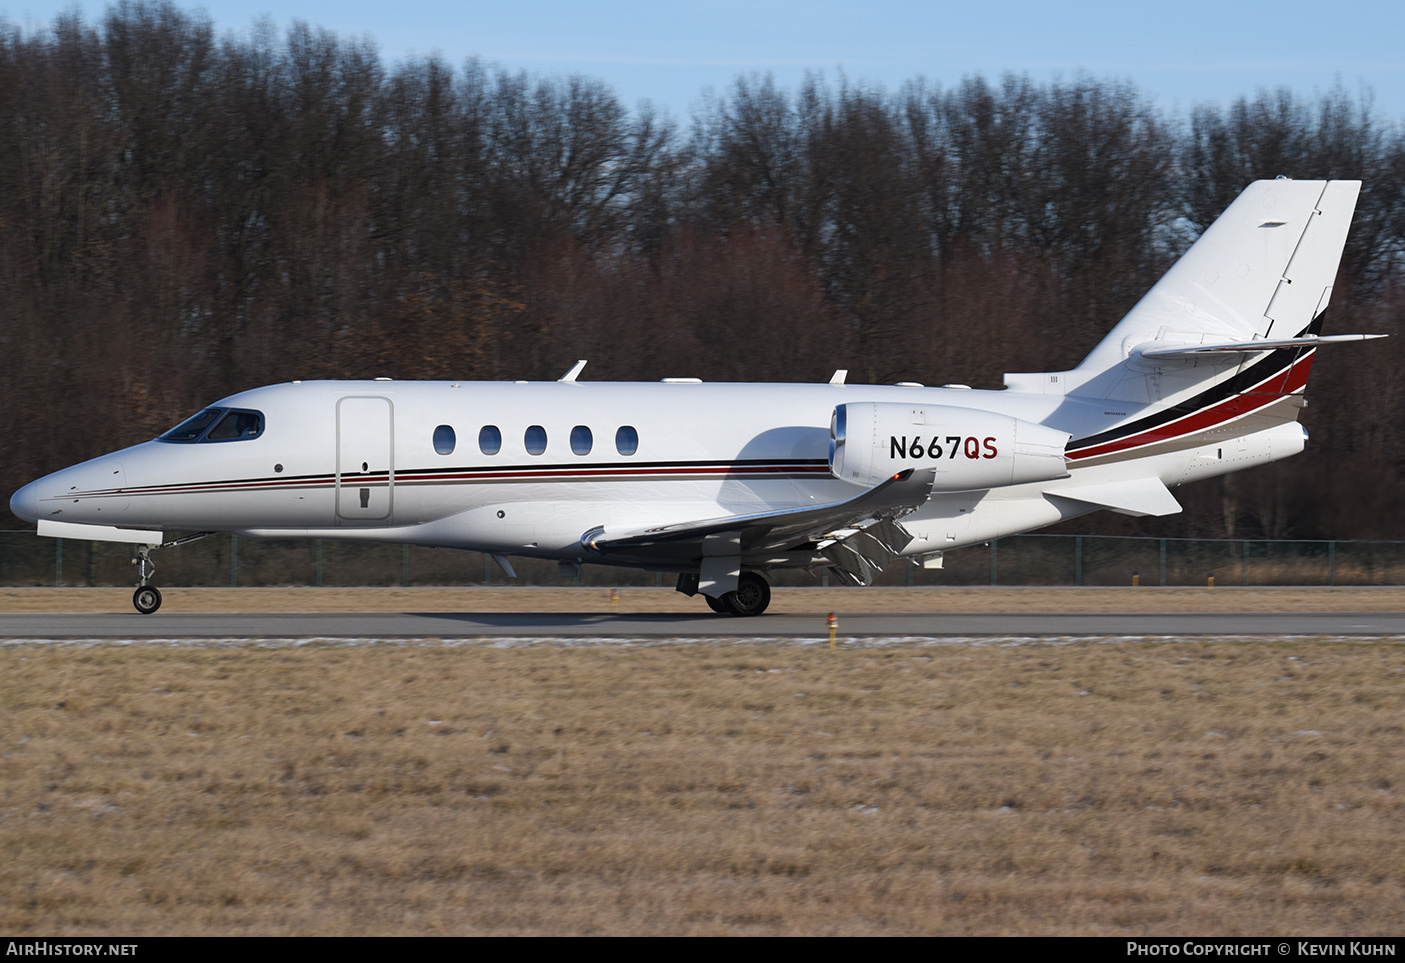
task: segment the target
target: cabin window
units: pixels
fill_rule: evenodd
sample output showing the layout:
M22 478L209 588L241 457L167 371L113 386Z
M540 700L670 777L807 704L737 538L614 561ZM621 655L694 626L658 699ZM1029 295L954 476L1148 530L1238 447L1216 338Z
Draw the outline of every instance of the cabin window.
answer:
M447 425L439 425L433 432L433 443L436 453L440 455L447 455L452 454L456 446L456 435L454 429Z
M223 412L221 408L208 408L194 415L159 436L159 440L175 442L195 442L205 430L211 426Z
M622 426L617 430L615 442L619 454L628 456L636 453L638 449L638 435L636 429L631 426Z
M577 426L572 429L570 436L570 443L573 453L577 455L586 455L591 452L593 444L593 436L591 430L585 426Z
M263 414L257 411L233 409L227 412L205 436L205 441L222 441L245 440L257 437L263 432Z
M479 439L479 444L481 452L486 455L495 455L501 450L502 442L502 436L498 427L491 425L480 428Z
M538 425L532 425L527 428L524 435L524 444L529 455L541 455L547 448L547 435L545 429Z

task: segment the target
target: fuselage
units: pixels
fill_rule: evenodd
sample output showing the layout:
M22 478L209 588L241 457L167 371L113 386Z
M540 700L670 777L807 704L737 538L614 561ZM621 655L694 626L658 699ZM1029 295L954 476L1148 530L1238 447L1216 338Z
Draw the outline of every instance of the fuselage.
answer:
M838 502L853 495L855 488L831 473L831 423L837 406L865 402L996 412L1083 438L1108 426L1107 404L1020 391L828 384L394 382L382 381L298 381L241 392L218 401L211 409L257 413L261 422L254 436L149 441L46 476L16 493L11 505L21 517L135 529L241 532L262 537L350 538L457 547L495 553L566 559L580 558L582 533L603 527L638 528ZM1093 509L1043 497L1045 484L935 494L903 523L915 536L905 555L942 551L1047 524ZM1199 447L1187 440L1134 469L1173 486L1186 479ZM1103 460L1084 469L1070 461L1068 475L1074 482L1125 477L1129 464ZM1295 424L1278 441L1278 457L1302 447ZM1238 434L1264 436L1267 425L1245 421ZM1270 456L1266 436L1246 455Z

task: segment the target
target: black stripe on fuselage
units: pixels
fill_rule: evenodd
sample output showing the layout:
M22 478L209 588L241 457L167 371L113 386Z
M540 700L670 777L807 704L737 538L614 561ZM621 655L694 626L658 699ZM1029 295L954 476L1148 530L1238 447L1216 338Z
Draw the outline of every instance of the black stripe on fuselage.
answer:
M1191 398L1131 422L1070 442L1066 450L1069 456L1076 455L1078 451L1103 445L1178 420L1242 394L1248 389L1277 377L1286 377L1293 366L1304 354L1316 349L1310 347L1275 349L1266 357Z

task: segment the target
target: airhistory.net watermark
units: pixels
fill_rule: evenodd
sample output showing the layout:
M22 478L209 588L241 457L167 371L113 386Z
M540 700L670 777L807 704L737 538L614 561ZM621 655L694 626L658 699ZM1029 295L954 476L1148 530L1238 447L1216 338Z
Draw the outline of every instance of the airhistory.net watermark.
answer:
M10 956L135 956L137 952L137 943L105 943L89 941L81 942L59 942L44 940L33 940L15 941L7 941L5 955Z

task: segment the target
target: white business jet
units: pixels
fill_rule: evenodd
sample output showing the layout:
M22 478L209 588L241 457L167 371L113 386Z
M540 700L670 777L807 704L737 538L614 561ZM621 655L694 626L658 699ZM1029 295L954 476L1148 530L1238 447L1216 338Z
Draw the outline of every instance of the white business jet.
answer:
M1252 183L1080 365L1070 371L1005 375L1005 390L846 384L843 370L825 384L706 384L680 377L657 383L582 383L580 362L556 383L307 381L257 388L224 398L153 440L44 476L13 495L12 512L38 525L38 535L132 543L139 558L135 608L154 613L160 602L149 551L219 531L263 538L332 538L462 548L491 554L511 577L511 556L556 559L565 574L599 563L676 573L678 591L702 596L720 614L759 616L770 602L768 573L781 568L828 570L845 584L866 585L895 558L915 558L936 569L944 552L1047 525L1099 509L1154 517L1181 511L1172 487L1298 454L1307 437L1296 421L1314 352L1323 343L1373 337L1319 334L1361 184L1356 181L1278 180Z

